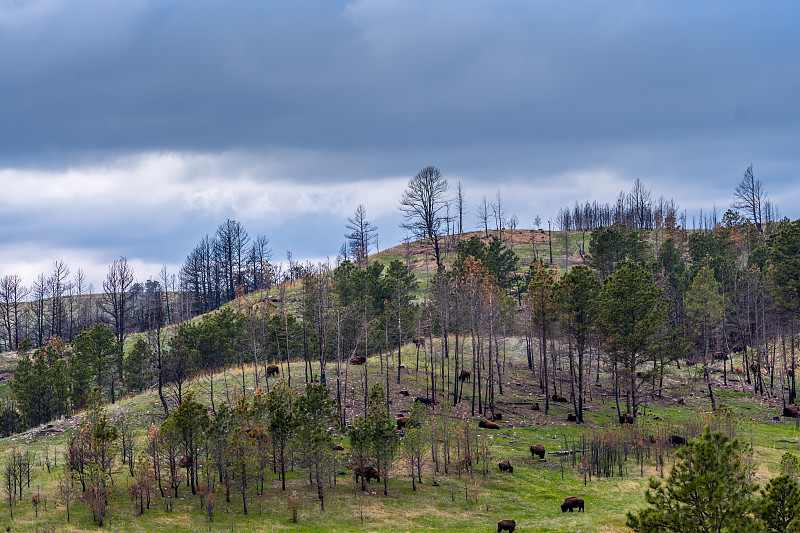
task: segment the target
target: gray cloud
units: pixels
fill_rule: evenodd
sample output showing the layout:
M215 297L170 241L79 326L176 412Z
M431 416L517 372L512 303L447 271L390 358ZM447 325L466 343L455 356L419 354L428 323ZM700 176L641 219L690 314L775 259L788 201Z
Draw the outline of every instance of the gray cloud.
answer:
M142 258L143 264L179 263L194 243L226 218L240 218L252 233L266 233L282 256L288 247L311 258L334 254L343 239L345 219L363 202L388 246L402 239L396 203L407 179L428 163L438 165L451 182L464 181L470 205L501 190L510 211L528 225L536 214L552 218L559 206L593 198L610 201L637 178L689 209L727 208L735 182L750 163L786 216L797 217L800 131L800 71L796 68L798 4L787 0L766 5L735 2L585 2L371 1L298 3L123 0L0 0L0 213L1 246L23 242L59 250L84 250L83 257L109 262L119 255Z

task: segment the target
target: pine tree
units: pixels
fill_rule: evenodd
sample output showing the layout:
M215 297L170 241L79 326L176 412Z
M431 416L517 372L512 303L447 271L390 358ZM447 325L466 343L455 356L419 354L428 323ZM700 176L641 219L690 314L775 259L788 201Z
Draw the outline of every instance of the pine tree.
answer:
M753 468L749 462L750 449L737 439L730 441L728 437L718 432L712 433L707 426L704 434L676 452L677 460L665 482L652 478L645 498L649 506L635 513L627 512L627 525L636 532L645 533L743 533L759 531L759 524L753 514L756 502L753 496L757 487L752 481Z

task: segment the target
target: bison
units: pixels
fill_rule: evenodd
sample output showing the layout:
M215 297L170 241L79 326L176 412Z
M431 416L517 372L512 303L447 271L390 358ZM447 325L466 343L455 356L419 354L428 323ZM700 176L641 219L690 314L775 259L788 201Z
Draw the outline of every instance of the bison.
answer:
M619 423L622 424L633 424L635 421L633 414L629 413L625 413L619 416Z
M498 466L501 472L506 472L513 473L513 467L508 460L503 460L498 463Z
M567 416L567 420L570 422L577 422L577 416L573 413L569 413Z
M672 435L670 438L670 442L671 444L676 446L681 445L685 445L687 440L683 437L678 435Z
M539 460L544 460L545 456L545 447L542 445L537 445L539 444L535 445L530 445L530 449L532 456L533 457L537 456L541 459Z
M434 404L434 400L429 398L421 397L417 396L419 397L415 397L415 402L417 402L421 403L425 405L430 405Z
M426 338L421 335L417 335L419 336L414 336L412 339L413 344L419 348L424 348L425 346Z
M485 420L480 420L478 424L480 428L491 429L497 430L501 428L500 427L499 425L493 422Z
M494 413L492 416L492 420L502 420L503 416L502 413Z
M535 411L539 411L540 410L540 406L539 406L538 402L536 402L531 405L531 410Z
M504 529L510 533L514 532L517 523L513 520L500 520L497 524L497 533L501 533Z
M552 400L556 402L567 403L568 401L569 400L565 397L557 394L553 394L552 399Z
M462 382L467 381L471 381L471 371L469 370L462 370L459 376L459 380Z
M409 425L410 425L410 418L408 417L398 417L396 421L397 425L397 429L403 429Z
M800 410L793 404L783 408L783 412L782 416L787 417L798 418L799 413L800 415Z
M366 357L364 356L354 356L349 361L351 365L362 365L366 363Z
M337 451L341 451L345 449L343 445L339 444L333 444L331 448L332 450Z
M354 472L355 476L355 481L358 482L360 476L368 483L370 483L373 477L376 481L380 481L379 473L377 469L373 467L369 466L370 467L359 467L355 468Z
M582 498L574 497L567 497L561 507L562 512L566 512L568 509L571 513L576 507L580 512L584 511L584 501Z
M279 374L280 369L278 365L272 364L267 366L267 376L273 376Z
M401 396L408 397L410 394L408 390L400 390L399 393Z

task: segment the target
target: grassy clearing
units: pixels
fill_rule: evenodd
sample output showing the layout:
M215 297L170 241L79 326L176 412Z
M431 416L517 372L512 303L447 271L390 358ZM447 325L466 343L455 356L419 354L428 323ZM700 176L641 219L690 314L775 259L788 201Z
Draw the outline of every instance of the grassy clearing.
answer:
M250 514L243 516L241 500L235 494L229 503L218 493L213 524L184 485L171 513L167 511L166 501L157 495L143 516L137 516L135 505L128 496L130 477L123 470L116 474L108 521L103 528L113 531L167 531L184 532L221 531L492 531L499 519L516 519L519 531L565 532L626 532L624 512L643 505L643 494L649 475L658 475L653 464L647 464L643 477L631 458L623 470L623 477L593 478L585 487L583 477L566 459L550 454L544 462L534 461L528 449L531 444L544 444L548 451L560 450L585 433L616 426L616 408L602 379L599 387L592 386L583 427L565 420L571 404L554 404L549 415L530 409L529 403L544 401L525 364L520 343L508 343L505 390L497 409L504 414L500 431L483 430L491 445L491 463L487 477L477 474L472 478L439 472L434 486L430 463L417 492L412 492L406 465L399 459L389 482L389 497L382 496L382 486L373 482L363 494L349 476L341 476L327 494L326 511L320 512L315 490L309 487L305 471L297 466L289 476L287 493L281 491L276 475L263 496L250 495ZM43 433L0 440L0 452L22 445L36 453L38 463L24 501L14 504L14 523L8 520L8 507L0 506L0 527L11 525L16 530L96 531L86 504L78 503L71 508L72 523L67 526L65 507L56 503L57 475L64 460L48 474L43 464L45 452L52 457L64 451L73 419L55 427L67 430L47 435ZM775 474L782 452L800 449L800 430L792 423L774 422L775 407L740 390L738 382L716 388L717 402L727 405L740 422L740 435L753 443L761 481ZM699 393L685 394L681 380L690 381L690 373L676 373L669 378L676 384L673 397L650 402L640 424L646 428L656 428L661 424L681 424L704 415L710 407L707 396ZM404 369L397 384L395 355L389 358L391 413L406 414L412 397L426 395L425 367L416 372L416 350L410 345L403 350ZM107 407L111 417L124 413L135 421L139 438L143 438L148 425L163 418L156 392L150 391ZM373 356L365 367L347 367L346 402L349 420L359 413L365 374L368 386L378 379L385 383L380 357ZM256 385L252 367L244 369L232 368L215 376L215 402L224 401L237 387L250 394ZM585 498L587 513L561 513L560 504L569 494ZM293 489L303 501L298 524L292 524L286 500ZM463 403L453 410L453 417L469 416L471 385L466 383ZM208 377L189 384L203 402L209 403ZM36 518L30 498L37 489L47 498L47 512L41 505ZM300 362L292 365L292 384L302 387L306 371ZM513 474L501 474L495 464L505 458L515 466ZM328 380L335 380L335 364L328 366ZM399 395L401 389L410 391L410 399ZM310 371L317 376L320 368L313 364ZM678 406L677 397L684 397L685 404ZM259 385L265 387L262 368Z

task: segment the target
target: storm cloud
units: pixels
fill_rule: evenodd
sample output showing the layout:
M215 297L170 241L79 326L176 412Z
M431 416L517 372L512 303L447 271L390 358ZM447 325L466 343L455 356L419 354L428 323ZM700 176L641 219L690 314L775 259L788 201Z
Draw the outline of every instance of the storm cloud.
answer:
M241 220L252 234L267 234L278 257L290 249L299 257L335 255L343 239L345 220L361 202L378 226L382 244L392 246L402 238L397 202L407 180L423 167L435 163L452 184L462 181L472 211L483 196L503 195L508 211L529 227L535 215L552 219L560 206L588 199L610 201L638 177L657 195L672 197L686 210L727 209L736 182L750 163L784 216L799 216L800 70L796 68L800 6L793 2L490 2L480 1L228 2L160 0L0 0L0 274L18 272L26 276L62 257L101 276L105 266L121 255L140 262L137 276L155 275L154 265L177 267L194 244L227 218Z

